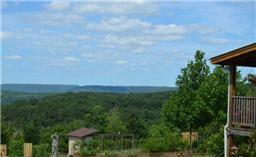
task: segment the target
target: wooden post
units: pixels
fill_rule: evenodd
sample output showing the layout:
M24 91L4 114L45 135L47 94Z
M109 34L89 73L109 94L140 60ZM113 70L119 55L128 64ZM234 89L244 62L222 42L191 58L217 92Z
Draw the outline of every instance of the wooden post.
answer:
M232 97L236 95L236 67L235 65L231 65L230 67L230 71L229 86L229 93L228 97L229 95L228 111L229 112L228 115L228 128L231 128L232 126L232 122L233 106ZM232 139L232 135L228 135L227 144L227 156L230 157L231 157L231 150L230 148L232 147L233 143Z
M0 145L0 149L1 153L0 151L0 157L6 157L7 155L7 145L6 144L2 144Z
M24 157L32 157L32 143L24 143L24 149L23 154L24 152Z

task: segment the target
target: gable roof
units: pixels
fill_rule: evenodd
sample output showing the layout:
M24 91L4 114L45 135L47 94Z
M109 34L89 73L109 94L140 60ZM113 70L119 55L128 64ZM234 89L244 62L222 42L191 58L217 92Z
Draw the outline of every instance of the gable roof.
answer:
M256 43L251 43L253 44L247 45L245 46L228 52L211 58L211 63L213 64L226 65L230 65L245 66L256 67Z
M69 137L76 137L80 138L92 135L96 133L97 131L97 130L90 128L81 128L77 130L75 130L67 134Z

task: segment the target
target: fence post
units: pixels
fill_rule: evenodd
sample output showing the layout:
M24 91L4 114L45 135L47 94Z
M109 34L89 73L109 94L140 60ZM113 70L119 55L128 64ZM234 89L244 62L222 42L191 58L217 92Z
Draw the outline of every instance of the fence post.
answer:
M23 150L24 154L24 157L32 157L32 143L24 143L24 152Z
M0 147L1 152L0 153L0 157L6 157L7 155L7 145L5 144L1 144Z

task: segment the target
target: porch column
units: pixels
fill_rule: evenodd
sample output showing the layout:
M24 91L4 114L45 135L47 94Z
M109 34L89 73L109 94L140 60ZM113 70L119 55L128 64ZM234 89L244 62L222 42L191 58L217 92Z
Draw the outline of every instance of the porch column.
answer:
M236 67L235 65L231 65L230 67L229 84L228 89L229 87L228 91L229 89L228 98L228 113L227 117L228 123L228 128L229 130L232 126L232 118L233 108L232 101L232 97L236 95ZM231 157L231 152L230 148L231 148L233 144L232 141L232 135L228 133L227 142L227 147L226 149L227 157Z

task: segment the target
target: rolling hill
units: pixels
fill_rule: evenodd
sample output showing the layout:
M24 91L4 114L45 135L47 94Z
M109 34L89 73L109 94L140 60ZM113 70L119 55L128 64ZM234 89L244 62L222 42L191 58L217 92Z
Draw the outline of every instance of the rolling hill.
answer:
M175 87L159 86L112 86L92 85L81 86L77 85L60 85L40 84L2 84L1 87L2 91L20 92L37 93L55 93L76 92L97 92L118 93L150 93L155 92L172 91L177 89Z

